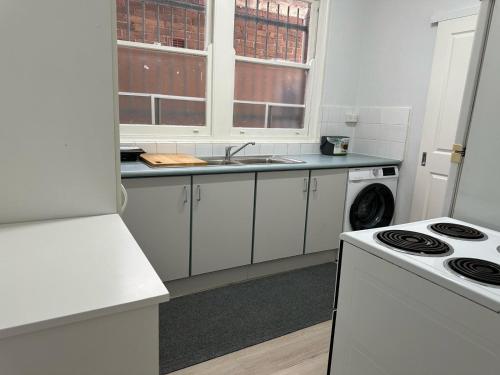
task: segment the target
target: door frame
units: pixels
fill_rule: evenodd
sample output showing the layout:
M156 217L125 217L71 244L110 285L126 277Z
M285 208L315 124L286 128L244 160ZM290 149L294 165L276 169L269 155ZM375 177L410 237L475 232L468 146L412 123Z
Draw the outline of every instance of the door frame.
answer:
M466 147L478 87L488 36L490 24L496 0L482 0L473 44L470 63L465 86L464 93L455 140L455 144L461 144ZM444 203L443 214L453 217L457 193L463 165L463 159L459 164L451 163Z

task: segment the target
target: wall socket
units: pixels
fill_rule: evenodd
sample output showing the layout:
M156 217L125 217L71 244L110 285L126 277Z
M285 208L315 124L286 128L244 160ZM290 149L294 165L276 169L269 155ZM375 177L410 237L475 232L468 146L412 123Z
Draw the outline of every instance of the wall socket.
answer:
M352 112L349 112L345 113L345 122L351 124L357 124L359 121L359 114Z

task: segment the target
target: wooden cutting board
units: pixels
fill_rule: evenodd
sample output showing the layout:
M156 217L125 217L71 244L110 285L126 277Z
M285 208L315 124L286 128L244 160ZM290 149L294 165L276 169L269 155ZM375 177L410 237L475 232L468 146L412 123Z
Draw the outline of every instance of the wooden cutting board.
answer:
M197 158L191 155L185 154L171 154L149 153L145 153L140 155L140 159L144 161L148 165L152 167L180 167L199 166L203 166L209 164L205 161Z

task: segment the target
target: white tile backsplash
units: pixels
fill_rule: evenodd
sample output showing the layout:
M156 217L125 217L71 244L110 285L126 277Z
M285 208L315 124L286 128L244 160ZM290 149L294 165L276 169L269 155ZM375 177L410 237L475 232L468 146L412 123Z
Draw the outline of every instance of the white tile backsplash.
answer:
M316 148L316 144L308 143L302 143L304 144L300 144L300 154L313 154L317 153Z
M244 155L248 156L259 155L261 154L261 144L257 143L254 145L250 145L246 146L243 150L243 152L240 152L240 155Z
M214 143L212 146L212 156L224 156L225 154L225 148L227 145L228 144Z
M386 107L364 106L358 108L343 106L324 106L322 109L322 121L320 131L321 135L343 135L351 138L350 147L350 151L365 154L402 160L404 159L406 141L408 133L409 122L411 107ZM359 122L355 124L349 124L345 123L345 113L359 113Z
M287 154L290 155L296 155L300 154L300 147L301 145L297 143L289 143L287 149Z
M284 143L277 143L279 144L274 144L274 152L272 152L276 155L287 155L288 151L288 144Z
M147 143L138 143L135 145L143 149L145 152L150 153L156 153L157 151L157 143L149 142Z
M391 125L407 125L409 120L410 108L406 107L383 107L381 111L381 123Z
M177 144L175 143L158 143L157 146L157 152L160 153L177 153Z
M260 145L260 154L265 155L274 155L274 151L275 145L271 143L264 143Z
M212 155L212 144L210 143L198 143L196 144L195 145L195 154L196 156L200 156L211 157Z
M178 143L177 146L177 153L181 153L195 155L196 152L194 143Z
M382 122L381 119L382 115L381 117L382 108L380 107L360 107L359 110L359 122L362 123L380 124Z

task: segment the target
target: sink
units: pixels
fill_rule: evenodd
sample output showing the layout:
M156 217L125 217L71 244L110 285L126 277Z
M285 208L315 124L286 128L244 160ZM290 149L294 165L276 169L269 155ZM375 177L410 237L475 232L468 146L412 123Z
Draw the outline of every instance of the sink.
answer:
M236 161L232 160L228 161L223 159L215 159L205 158L202 160L205 160L208 164L208 166L215 166L234 165L242 165L242 164Z
M226 165L233 166L254 165L269 164L299 164L305 162L300 160L284 157L267 155L265 156L255 156L239 157L235 157L228 161L222 158L204 158L202 159L208 162L208 166L222 166Z
M248 157L241 157L233 159L245 165L258 164L297 164L304 163L304 161L299 160L286 157L272 156L250 156Z

